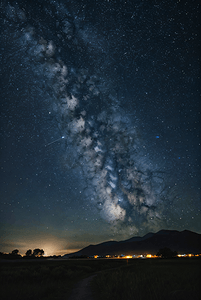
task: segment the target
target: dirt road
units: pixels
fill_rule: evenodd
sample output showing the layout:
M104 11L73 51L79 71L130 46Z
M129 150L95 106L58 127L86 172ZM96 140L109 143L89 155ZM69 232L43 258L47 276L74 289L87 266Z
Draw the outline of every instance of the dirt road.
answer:
M93 300L90 284L91 280L96 276L96 274L82 280L76 284L75 288L74 288L70 297L69 300Z

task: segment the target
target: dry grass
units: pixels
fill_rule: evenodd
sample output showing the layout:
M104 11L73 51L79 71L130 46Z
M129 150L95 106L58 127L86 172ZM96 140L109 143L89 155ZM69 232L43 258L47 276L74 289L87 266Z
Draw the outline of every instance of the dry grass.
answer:
M109 271L102 272L93 280L92 285L94 295L94 299L115 300L134 300L162 300L167 299L180 300L191 299L198 300L200 295L199 284L200 286L200 265L199 267L200 260L184 260L180 259L166 260L152 260L141 261L137 260L129 266Z
M87 277L96 272L121 265L123 263L114 261L84 260L52 261L38 261L36 260L32 262L28 261L1 263L0 274L0 280L1 284L0 295L0 300L45 300L66 299L70 294L75 283L83 278Z

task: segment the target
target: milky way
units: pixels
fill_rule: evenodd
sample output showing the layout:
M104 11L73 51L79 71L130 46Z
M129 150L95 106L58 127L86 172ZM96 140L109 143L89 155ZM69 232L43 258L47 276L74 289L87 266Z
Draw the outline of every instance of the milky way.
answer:
M110 223L116 231L127 230L131 234L137 233L142 227L153 231L166 226L166 215L168 206L175 196L173 190L167 180L168 176L165 172L162 165L150 158L141 130L139 116L137 110L126 113L123 100L118 94L114 81L115 71L108 74L108 68L114 68L111 50L113 41L107 39L101 31L86 22L84 14L80 14L72 5L65 5L56 1L52 1L38 9L38 15L34 15L34 9L25 5L23 9L17 4L9 4L4 7L5 25L5 33L13 40L13 56L29 66L33 72L33 82L37 86L36 95L43 89L48 97L44 101L50 116L56 123L60 137L56 134L53 140L46 143L45 147L51 147L53 143L61 140L62 148L58 154L62 166L70 173L75 169L77 180L83 180L83 200L93 207L96 214L100 214L103 219ZM157 140L161 137L156 135Z

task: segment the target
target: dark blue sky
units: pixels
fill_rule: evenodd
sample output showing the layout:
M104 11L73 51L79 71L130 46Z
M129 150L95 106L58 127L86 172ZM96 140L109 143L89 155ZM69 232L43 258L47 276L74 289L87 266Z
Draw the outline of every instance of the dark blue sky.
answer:
M83 1L64 1L1 1L2 18L1 53L1 177L0 186L1 194L0 213L1 251L7 252L17 248L23 253L30 248L42 247L47 254L63 254L83 247L91 243L98 243L110 239L119 240L164 229L191 230L201 233L200 168L200 62L199 1Z

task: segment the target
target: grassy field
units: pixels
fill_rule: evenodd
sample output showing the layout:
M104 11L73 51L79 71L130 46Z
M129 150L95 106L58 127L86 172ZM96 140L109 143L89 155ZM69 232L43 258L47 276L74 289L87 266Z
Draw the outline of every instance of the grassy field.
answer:
M162 259L130 260L101 260L97 259L91 260L61 260L43 261L37 260L33 261L5 262L0 262L0 283L1 281L0 296L0 300L51 300L55 299L60 300L68 299L68 298L75 283L82 279L100 271L103 271L97 275L92 282L92 288L95 300L126 300L146 300L160 300L183 300L188 299L198 300L200 293L200 259L174 259L170 260Z
M200 267L201 259L174 259L170 260L162 259L148 259L146 260L129 260L127 266L124 266L115 270L101 272L92 282L92 287L95 300L126 300L147 300L165 300L163 299L172 300L183 300L188 299L199 300L201 295L200 286L201 280Z
M0 262L0 281L1 285L0 292L0 300L50 300L56 299L58 300L62 299L63 300L68 298L75 283L83 278L87 277L96 272L120 266L126 262L112 260L86 260L67 260L43 261L37 260L31 261L7 262Z

